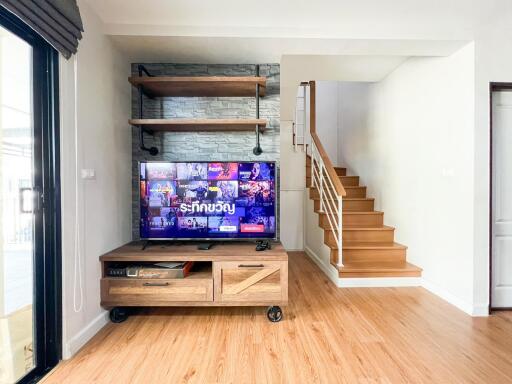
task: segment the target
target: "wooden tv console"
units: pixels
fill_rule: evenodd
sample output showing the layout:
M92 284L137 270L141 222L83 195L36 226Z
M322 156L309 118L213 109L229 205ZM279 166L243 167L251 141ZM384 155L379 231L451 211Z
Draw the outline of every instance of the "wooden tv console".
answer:
M102 267L101 290L101 305L106 308L111 308L110 317L113 322L125 321L127 314L126 307L155 306L268 306L267 315L270 321L280 321L282 317L281 305L286 305L288 300L288 255L280 243L274 241L270 250L256 251L254 242L232 242L216 243L208 250L199 250L195 244L173 245L152 244L144 249L142 242L132 242L105 254L100 257ZM112 264L124 265L145 262L162 262L164 261L195 261L194 267L188 277L175 279L143 279L124 277L107 277L106 268Z

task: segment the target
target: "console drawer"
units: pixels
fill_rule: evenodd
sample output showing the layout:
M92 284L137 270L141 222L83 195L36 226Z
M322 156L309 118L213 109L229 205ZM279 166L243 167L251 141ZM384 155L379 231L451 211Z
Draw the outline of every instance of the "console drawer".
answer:
M286 303L288 294L287 289L288 270L286 261L265 261L249 260L251 261L223 262L213 262L215 299L216 302L240 302L240 305L277 304Z
M140 279L118 278L103 278L101 281L101 299L103 305L136 306L154 306L165 305L171 302L188 302L213 301L213 279L196 279L192 278L176 279Z

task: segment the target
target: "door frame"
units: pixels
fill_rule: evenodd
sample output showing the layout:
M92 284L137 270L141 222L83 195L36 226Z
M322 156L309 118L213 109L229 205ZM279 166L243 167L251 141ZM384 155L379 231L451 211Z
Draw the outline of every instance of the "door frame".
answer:
M59 114L59 77L58 64L59 56L56 50L38 34L24 23L19 18L0 6L0 25L31 45L33 54L33 90L34 158L34 188L41 188L38 196L41 212L35 215L34 225L35 229L34 244L34 305L33 309L34 329L34 368L25 376L16 383L21 384L36 382L47 373L61 360L62 344L62 284L61 251L61 212L60 179Z
M493 174L494 168L493 157L494 153L493 140L493 92L506 91L512 92L512 83L502 82L489 82L490 117L489 115L490 121L489 162L489 237L489 315L494 311L512 310L512 307L508 308L494 308L492 304L493 274L493 201Z

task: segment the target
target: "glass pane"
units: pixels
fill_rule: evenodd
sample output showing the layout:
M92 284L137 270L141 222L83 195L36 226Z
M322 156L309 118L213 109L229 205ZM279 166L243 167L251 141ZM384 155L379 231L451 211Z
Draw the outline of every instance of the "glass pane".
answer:
M32 67L32 47L0 26L0 220L0 384L14 383L22 377L34 367L33 294L33 244L34 216L32 212L33 200L33 166Z

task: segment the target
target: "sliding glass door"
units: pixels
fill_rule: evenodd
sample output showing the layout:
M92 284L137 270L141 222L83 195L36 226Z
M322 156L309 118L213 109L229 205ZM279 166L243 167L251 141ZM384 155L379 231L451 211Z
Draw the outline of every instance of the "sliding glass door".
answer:
M54 80L56 55L50 47L12 15L0 8L0 277L0 384L11 384L29 381L42 374L57 362L59 357L60 323L60 261L58 241L58 190L56 144L56 89Z
M34 127L32 83L32 48L27 42L0 26L0 138L1 142L0 165L0 302L0 383L14 383L34 368L34 280L33 276L34 248L34 206L33 202L34 178L34 158L33 147Z

